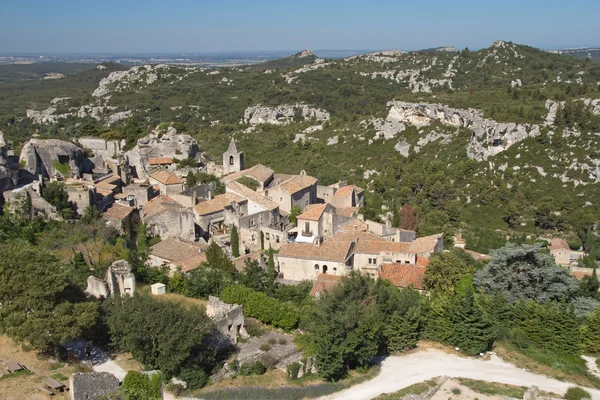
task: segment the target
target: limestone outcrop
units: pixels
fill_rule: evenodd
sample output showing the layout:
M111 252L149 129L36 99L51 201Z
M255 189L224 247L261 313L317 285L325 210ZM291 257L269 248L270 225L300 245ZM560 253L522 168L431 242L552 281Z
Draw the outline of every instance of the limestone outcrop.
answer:
M305 120L330 121L330 114L325 110L317 108L312 108L304 104L296 104L294 105L283 105L275 107L270 107L259 105L249 107L245 110L244 117L244 122L252 125L265 124L283 125L294 122L295 118L300 117Z
M125 154L133 171L133 176L145 180L149 173L148 162L148 158L176 158L180 159L189 158L196 158L199 154L199 149L196 141L190 135L178 133L174 127L170 126L164 131L157 128L152 131L149 135L138 140L136 146Z
M18 176L18 165L15 170L15 166L11 165L8 154L8 148L4 140L3 134L0 130L0 193L13 188L16 183Z
M469 129L472 133L471 141L466 148L468 157L477 161L482 161L503 151L515 144L529 137L534 137L540 135L540 126L532 124L501 123L491 119L485 119L477 109L457 109L438 104L426 103L413 103L397 101L392 101L387 104L391 108L384 124L389 127L397 126L401 123L418 127L428 126L435 122L452 127ZM380 134L385 137L386 132L381 129Z
M79 177L84 173L92 172L94 166L92 162L86 159L81 148L72 143L55 139L32 139L24 145L19 159L23 169L34 176L42 175L45 177L52 177L58 174L70 176ZM57 172L57 167L61 170Z

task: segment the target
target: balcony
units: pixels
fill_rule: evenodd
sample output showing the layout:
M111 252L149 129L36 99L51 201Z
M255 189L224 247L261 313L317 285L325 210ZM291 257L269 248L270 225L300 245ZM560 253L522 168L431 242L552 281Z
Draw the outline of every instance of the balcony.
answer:
M311 231L303 231L302 230L301 235L307 237L311 237L313 236L313 232Z

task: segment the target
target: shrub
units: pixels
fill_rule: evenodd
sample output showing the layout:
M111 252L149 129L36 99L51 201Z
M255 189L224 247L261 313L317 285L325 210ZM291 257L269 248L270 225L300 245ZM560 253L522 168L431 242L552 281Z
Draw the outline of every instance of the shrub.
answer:
M255 375L263 375L266 371L267 370L265 366L262 362L258 361L255 361L255 362L252 369L252 373Z
M298 379L299 372L301 367L301 364L297 362L293 362L287 366L287 373L289 378L292 379Z
M460 388L456 388L456 387L452 389L452 393L455 395L459 395L461 393L461 389Z
M288 343L287 342L286 338L280 337L282 338L279 338L278 342L280 345L284 345Z
M252 178L245 176L244 176L237 179L237 182L249 188L254 191L259 187L259 182L255 180Z
M266 371L266 367L259 361L257 360L253 362L252 361L248 361L242 364L239 369L239 374L247 376L248 375L261 375L265 373Z
M591 394L587 391L579 387L572 387L567 390L567 391L565 395L565 399L570 400L580 400L584 398L592 398Z
M277 342L278 341L274 338L270 338L268 341L269 344L271 345L275 345Z
M221 293L221 299L225 302L231 304L235 303L242 305L247 316L256 318L265 323L288 330L292 329L297 325L299 318L298 313L288 305L282 303L276 299L270 297L265 294L240 285L234 285L225 288Z
M260 322L253 318L247 318L245 321L246 330L249 335L253 337L258 337L262 335L265 331L264 327L262 326L261 326Z
M134 371L129 371L126 376L121 387L125 397L125 400L135 400L139 399L158 400L162 398L161 392L162 384L161 373L156 373L151 376L146 375L146 374Z
M269 343L265 343L263 344L258 348L262 351L267 352L271 350L271 345L267 344Z

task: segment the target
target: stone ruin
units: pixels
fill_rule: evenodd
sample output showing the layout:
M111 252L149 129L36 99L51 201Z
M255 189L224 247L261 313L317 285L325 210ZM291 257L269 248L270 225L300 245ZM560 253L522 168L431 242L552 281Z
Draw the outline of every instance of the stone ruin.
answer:
M80 400L113 399L120 399L120 381L112 374L108 372L93 372L89 373L76 373L72 374L69 380L70 382L70 391L71 399L76 400Z
M90 275L87 280L87 284L86 293L87 293L97 298L107 298L110 296L131 296L134 294L136 287L136 282L134 274L132 273L130 264L124 260L120 260L113 263L108 269L104 280Z
M245 327L244 315L242 306L235 304L228 304L222 301L217 297L210 295L206 311L207 315L215 321L217 328L231 343L236 344L239 336L245 339L249 337Z

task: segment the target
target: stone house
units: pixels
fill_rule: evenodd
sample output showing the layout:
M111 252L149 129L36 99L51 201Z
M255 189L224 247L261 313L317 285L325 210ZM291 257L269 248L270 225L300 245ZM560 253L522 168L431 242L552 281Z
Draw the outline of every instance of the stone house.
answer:
M256 231L252 231L252 236L247 240L260 248L260 233L262 230L264 237L264 245L265 249L270 247L275 250L278 250L283 244L288 242L288 238L287 240L288 233L285 229L287 222L286 222L283 229L264 226L259 227ZM282 217L282 219L287 221L286 217Z
M226 186L226 193L232 193L241 197L247 200L248 206L247 215L257 214L264 211L279 212L279 204L241 184L236 181L230 181Z
M149 249L148 264L154 267L168 266L171 274L175 272L180 268L184 272L188 272L199 267L201 263L206 262L206 256L205 252L207 247L206 243L187 241L177 238L170 237L156 244Z
M333 228L334 208L331 204L323 203L324 204L309 205L303 213L297 216L297 227L298 235L295 241L302 242L304 241L312 243L316 237L322 238L333 235Z
M238 217L247 215L248 211L248 200L234 193L226 193L221 195L216 196L210 200L205 201L201 201L194 206L194 220L196 227L196 231L199 236L206 238L215 231L227 228L232 223L239 225Z
M289 213L293 207L298 207L303 210L310 204L315 204L317 201L317 179L307 175L303 170L300 175L275 177L271 185L264 190L264 196L278 204L282 210Z
M252 179L256 181L258 185L257 191L264 191L267 186L273 181L274 175L274 171L271 169L261 164L258 164L254 166L244 170L238 172L232 173L221 179L223 183L227 184L232 181L236 180L242 177L247 177Z
M173 164L173 159L170 157L158 157L154 158L148 158L148 165L151 167L168 167Z
M206 309L206 314L214 320L220 333L224 335L232 344L236 344L238 340L238 337L245 339L249 338L245 325L245 320L242 306L235 304L229 304L225 303L215 296L209 296L208 303Z
M222 172L224 176L231 173L238 172L244 170L244 153L238 150L237 145L233 137L227 150L223 155L223 170Z
M143 182L137 182L126 186L122 188L122 192L126 195L128 199L133 199L136 207L141 207L145 205L150 200L155 197L155 192L153 188L149 183Z
M388 263L381 264L381 269L379 273L379 278L388 280L397 287L402 288L412 287L422 292L424 291L423 280L429 261L428 259L416 256L416 264Z
M147 202L143 207L140 215L141 221L147 224L148 232L162 238L163 240L169 237L177 237L190 241L195 238L194 219L193 208L185 207L168 196L161 195Z
M550 253L554 256L556 264L560 265L565 267L570 265L571 255L571 249L566 240L558 238L550 239L550 243L549 247Z
M353 269L352 256L355 242L329 241L321 242L317 239L315 244L307 243L283 244L277 254L280 276L281 279L289 281L315 280L319 274L346 275Z
M243 271L246 267L246 260L256 261L261 268L265 269L267 266L267 262L268 260L265 254L261 251L257 251L245 254L233 259L232 260L233 264L237 271Z
M354 185L349 185L344 181L327 186L317 186L317 198L322 202L327 202L332 204L337 208L347 208L360 207L364 206L364 189Z
M152 173L149 178L150 185L158 185L159 189L161 195L167 195L182 192L183 188L184 180L183 180L174 174L168 171L164 170L159 170Z
M78 179L69 178L65 182L65 190L68 196L68 200L74 204L76 214L81 215L83 214L86 208L95 205L96 195L96 187L92 182Z
M112 205L112 206L105 210L102 216L106 223L116 229L121 233L128 234L135 230L139 224L139 214L136 208L124 205L117 202Z

